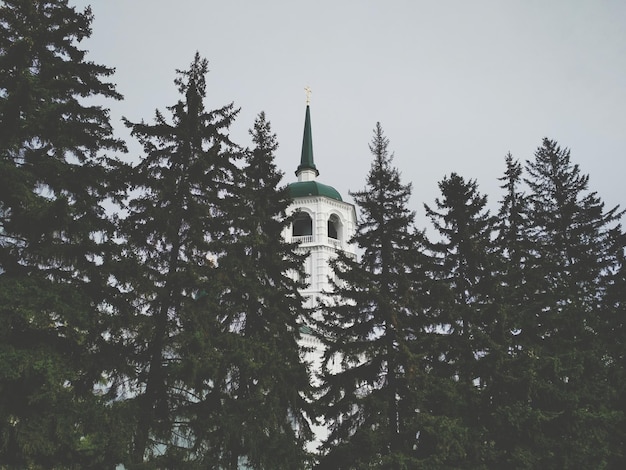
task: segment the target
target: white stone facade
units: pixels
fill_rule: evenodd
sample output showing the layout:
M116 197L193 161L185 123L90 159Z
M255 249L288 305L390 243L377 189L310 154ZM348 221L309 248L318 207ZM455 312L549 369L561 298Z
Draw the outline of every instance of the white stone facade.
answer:
M339 193L333 187L316 182L319 172L314 164L310 114L310 109L307 102L301 160L296 172L298 181L290 184L289 188L293 201L286 214L294 217L292 224L284 229L283 234L285 241L298 243L297 252L308 255L304 262L307 286L300 292L306 300L306 306L312 309L314 318L319 321L322 317L316 308L332 289L330 280L334 274L329 262L336 257L338 252L344 252L356 259L356 247L350 242L356 231L357 223L355 206L343 201ZM312 334L315 324L303 325L301 343L304 353L303 359L309 363L314 384L318 384L318 376L324 351L323 343ZM324 426L312 426L315 436L314 442L309 446L309 450L315 451L329 432Z
M311 234L302 234L294 231L294 225L287 228L283 233L286 242L299 242L298 252L309 254L305 262L305 269L309 286L301 292L306 298L314 301L330 289L329 277L333 275L329 263L339 250L349 253L356 256L356 252L353 245L349 243L356 229L356 217L354 205L324 196L311 196L307 197L296 198L288 210L288 216L297 211L311 219ZM334 227L336 233L329 233L329 224Z
M301 292L306 299L307 307L314 308L331 288L329 279L334 275L329 263L340 250L350 254L356 258L356 251L354 245L349 242L356 229L356 214L354 205L325 196L296 197L288 210L288 215L292 215L295 211L310 218L311 226L310 234L303 234L297 230L296 223L286 228L283 235L287 242L299 242L298 252L308 254L305 264L306 281L309 285ZM323 345L319 339L310 334L302 333L301 345L308 350L304 356L305 361L310 364L313 380L317 384L317 374L320 370L324 350ZM316 438L308 450L315 451L321 442L329 434L324 426L312 426ZM313 315L319 319L318 314Z

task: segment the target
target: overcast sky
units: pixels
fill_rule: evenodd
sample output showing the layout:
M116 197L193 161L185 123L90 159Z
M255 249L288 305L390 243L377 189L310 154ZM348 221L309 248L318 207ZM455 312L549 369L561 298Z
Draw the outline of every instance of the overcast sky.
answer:
M285 182L291 182L300 157L305 110L305 85L312 88L311 107L314 155L321 182L332 185L350 202L348 191L363 189L372 158L368 147L376 121L381 122L404 182L413 184L412 204L420 228L426 225L422 203L432 204L439 193L436 183L453 171L478 181L480 190L488 195L492 209L501 197L498 179L504 171L504 156L509 151L521 162L531 158L545 136L571 149L572 158L590 178L590 186L609 206L626 204L626 2L622 0L404 0L221 0L69 0L80 8L90 3L95 17L92 37L81 45L90 51L89 59L117 69L112 79L125 101L109 103L114 126L122 137L127 138L120 120L122 115L133 121L152 120L155 110L174 104L178 97L173 82L175 69L187 69L196 51L209 60L206 107L214 109L231 102L242 110L230 134L240 145L250 145L247 132L259 111L265 111L279 140L277 164L285 173ZM141 150L128 138L132 157Z

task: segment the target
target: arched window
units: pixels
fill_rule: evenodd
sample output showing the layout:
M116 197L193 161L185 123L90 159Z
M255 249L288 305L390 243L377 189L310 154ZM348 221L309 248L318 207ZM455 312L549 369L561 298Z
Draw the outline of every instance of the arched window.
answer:
M295 218L293 222L292 237L308 237L312 236L312 219L308 214L304 212L300 212Z
M327 229L328 237L335 240L339 240L341 232L341 223L337 215L332 214L328 220L327 225Z

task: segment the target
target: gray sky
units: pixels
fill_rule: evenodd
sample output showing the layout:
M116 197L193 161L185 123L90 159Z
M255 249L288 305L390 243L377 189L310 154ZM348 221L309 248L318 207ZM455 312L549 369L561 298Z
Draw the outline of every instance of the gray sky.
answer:
M305 110L305 85L312 87L311 110L314 153L320 181L333 186L350 202L349 190L362 190L372 160L368 147L376 121L381 122L404 182L413 183L412 209L416 210L419 227L426 225L422 203L432 204L439 193L436 183L453 171L476 180L494 208L501 196L498 179L503 172L506 152L523 161L530 158L545 136L571 149L573 159L590 178L590 185L609 206L626 203L623 181L626 175L626 3L622 0L428 0L268 0L264 1L156 0L69 0L80 8L91 3L95 18L92 37L81 46L90 51L89 59L117 69L112 79L126 100L110 104L113 122L122 137L128 136L119 119L124 115L132 121L152 120L155 110L174 104L178 97L173 81L176 69L187 69L196 51L209 60L207 108L214 109L233 101L242 111L231 130L234 141L249 146L248 131L259 111L265 111L279 140L277 163L290 183L299 162ZM141 150L127 138L132 157Z

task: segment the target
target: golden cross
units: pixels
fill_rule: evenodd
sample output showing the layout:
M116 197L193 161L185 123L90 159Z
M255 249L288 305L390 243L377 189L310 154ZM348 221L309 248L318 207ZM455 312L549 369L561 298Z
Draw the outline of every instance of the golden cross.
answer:
M310 103L311 90L312 89L308 86L305 87L306 99L306 104L309 105Z

